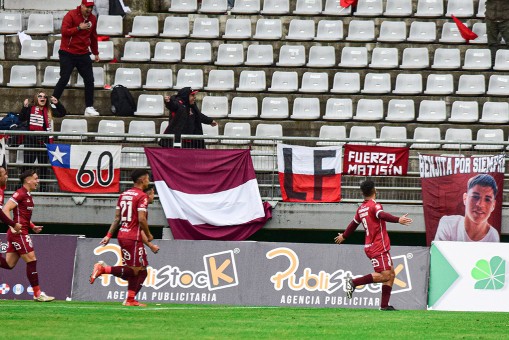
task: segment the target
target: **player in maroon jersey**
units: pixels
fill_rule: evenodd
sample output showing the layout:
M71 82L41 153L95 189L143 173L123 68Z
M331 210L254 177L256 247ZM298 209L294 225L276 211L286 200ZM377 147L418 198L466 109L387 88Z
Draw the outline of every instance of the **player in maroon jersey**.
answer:
M135 300L136 293L140 290L143 283L147 275L146 267L148 264L145 250L143 242L142 232L145 234L148 242L152 241L153 237L149 229L147 221L147 208L150 200L144 191L149 185L150 182L148 170L138 169L132 172L131 177L134 184L132 188L123 192L120 196L117 203L115 217L106 236L101 240L100 244L104 245L108 244L114 233L118 230L117 238L122 252L123 262L124 266L107 266L102 261L95 264L90 279L90 284L94 283L95 279L103 274L110 274L121 278L128 281L128 292L127 299L123 304L127 306L147 306Z
M39 183L39 179L35 170L26 170L20 176L20 180L22 184L21 188L16 191L3 208L3 213L10 217L12 210L14 218L13 220L21 225L20 232L11 227L7 233L8 246L6 260L0 267L8 269L14 268L20 257L26 262L26 274L34 293L34 301L41 302L48 302L54 300L54 297L48 296L40 289L37 269L36 268L37 261L32 241L29 235L29 229L31 229L36 233L40 233L43 227L35 225L31 220L34 204L31 192L37 189Z
M369 179L361 183L360 188L364 197L364 201L358 209L352 221L348 226L344 233L339 233L335 240L336 243L340 244L351 235L360 224L364 225L365 233L365 253L371 261L374 268L375 272L355 279L348 278L346 281L346 289L347 297L351 298L356 287L373 283L383 283L382 288L382 297L380 306L380 310L389 311L396 310L389 302L395 275L390 254L390 240L386 228L386 222L399 223L403 225L409 225L413 222L406 214L400 217L394 216L383 211L382 205L375 201L376 195L376 190L374 182Z

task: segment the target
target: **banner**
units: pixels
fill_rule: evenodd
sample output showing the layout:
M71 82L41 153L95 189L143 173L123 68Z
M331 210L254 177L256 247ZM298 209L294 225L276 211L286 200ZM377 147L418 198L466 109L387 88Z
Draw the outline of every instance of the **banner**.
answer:
M161 203L173 235L175 239L189 239L244 240L263 227L272 216L270 204L262 202L249 150L204 150L161 148L145 148Z
M427 244L431 245L431 241L472 241L499 242L499 236L501 228L501 218L503 194L503 183L505 167L505 158L503 154L492 156L468 157L454 157L431 155L419 155L419 168L421 180L422 195Z
M59 184L60 190L64 191L82 193L114 193L119 192L120 170L120 162L121 146L103 145L79 145L57 144L46 144L49 159Z
M351 300L345 296L345 278L362 276L372 272L373 268L361 245L305 244L262 242L176 241L154 240L160 248L159 254L148 254L148 275L143 288L137 297L140 302L155 303L239 305L248 306L279 306L363 308L378 309L381 296L381 284L372 284L357 288ZM110 265L121 265L121 252L116 240L104 247L99 245L100 239L79 239L73 287L73 300L88 301L124 301L127 293L127 282L110 275L104 275L91 286L88 281L94 262L101 260ZM427 247L403 247L393 246L391 250L396 276L393 287L390 303L399 309L426 309L429 260L429 252Z
M358 176L402 176L407 175L409 154L409 148L405 147L388 147L376 146L354 145L347 144L344 146L343 169L343 174Z
M279 179L283 201L294 202L339 202L341 198L341 146L311 147L277 144L277 155Z

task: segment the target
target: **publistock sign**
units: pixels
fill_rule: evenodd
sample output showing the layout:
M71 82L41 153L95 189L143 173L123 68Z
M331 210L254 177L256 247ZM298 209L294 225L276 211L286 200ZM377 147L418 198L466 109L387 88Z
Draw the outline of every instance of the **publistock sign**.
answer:
M352 299L347 299L345 294L344 279L363 275L372 271L370 261L365 257L362 246L342 245L291 244L208 241L156 241L161 248L158 254L149 256L148 276L138 297L139 301L160 303L220 304L264 306L346 307L351 308L378 308L381 291L381 285L369 285L356 290ZM112 244L105 247L98 246L99 239L79 239L73 293L73 299L91 301L123 301L126 297L126 281L105 274L93 286L87 283L94 262L102 260L111 265L120 264L120 251L118 245ZM394 247L391 251L397 273L391 303L402 309L426 309L427 285L428 249L419 247ZM317 252L323 256L317 257Z

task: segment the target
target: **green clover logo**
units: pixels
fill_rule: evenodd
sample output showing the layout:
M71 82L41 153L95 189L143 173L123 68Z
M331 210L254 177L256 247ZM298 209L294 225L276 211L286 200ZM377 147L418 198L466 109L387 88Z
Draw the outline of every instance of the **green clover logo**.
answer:
M471 274L473 278L477 281L474 288L482 290L496 290L504 288L505 278L505 260L498 256L494 256L489 262L484 259L477 261L476 266L472 269Z

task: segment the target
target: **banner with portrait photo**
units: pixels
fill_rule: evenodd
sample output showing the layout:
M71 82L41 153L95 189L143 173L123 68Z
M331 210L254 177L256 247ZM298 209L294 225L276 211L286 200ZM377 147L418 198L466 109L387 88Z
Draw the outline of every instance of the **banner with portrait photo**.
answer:
M505 165L505 155L501 154L496 156L463 157L459 156L455 157L434 155L419 155L419 168L421 180L422 195L427 245L431 245L431 241L470 241L499 242L502 216L503 184Z

